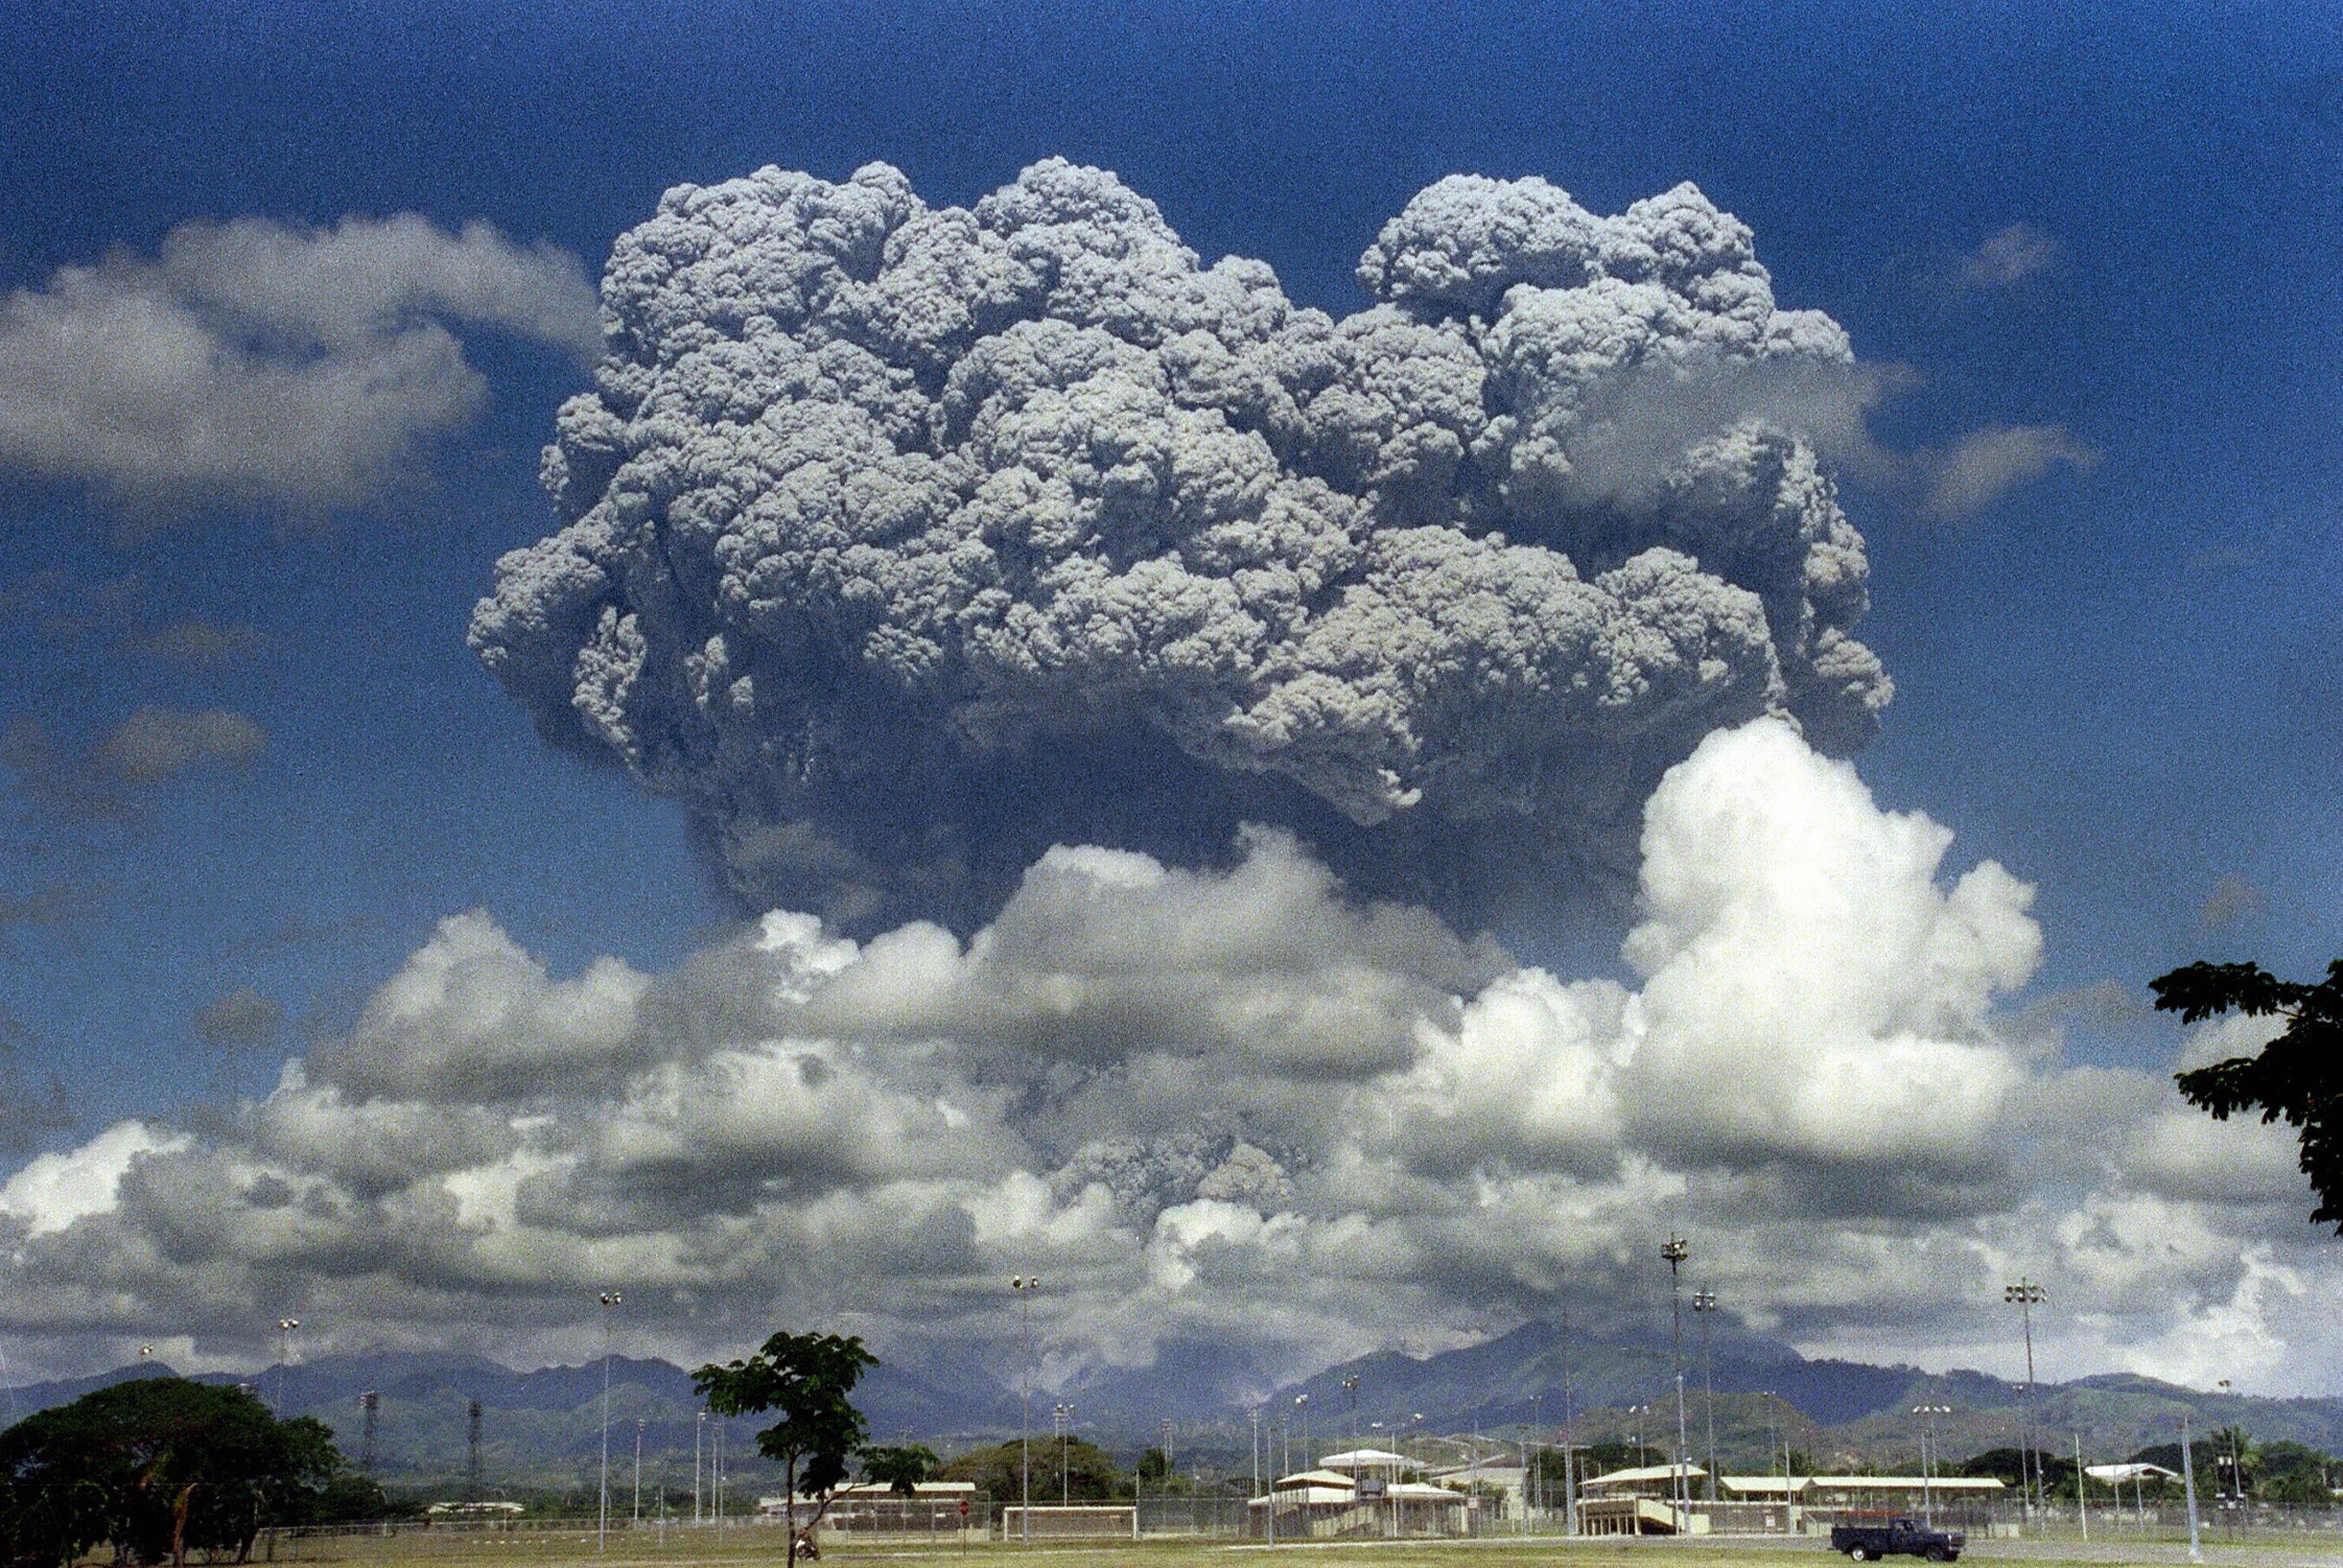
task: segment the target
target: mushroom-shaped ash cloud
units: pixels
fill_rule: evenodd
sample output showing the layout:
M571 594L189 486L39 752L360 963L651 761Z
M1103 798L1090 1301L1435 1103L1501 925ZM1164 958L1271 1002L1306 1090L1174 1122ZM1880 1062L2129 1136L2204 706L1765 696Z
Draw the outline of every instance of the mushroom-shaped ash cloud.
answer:
M1386 226L1358 269L1376 303L1341 320L1288 301L1266 264L1231 256L1204 267L1149 201L1104 171L1049 160L967 209L926 206L897 169L872 164L840 185L773 168L711 187L680 186L615 247L601 289L607 347L593 391L567 404L543 466L560 529L505 558L470 633L481 658L555 741L616 761L686 806L725 883L744 907L809 907L851 930L919 914L968 928L988 917L1049 843L1089 841L1193 861L1224 849L1243 819L1296 830L1354 882L1477 922L1527 890L1621 885L1647 790L1709 731L1774 713L1835 754L1868 739L1891 684L1851 628L1866 608L1866 560L1820 457L1859 425L1870 381L1827 317L1777 309L1747 228L1686 185L1606 218L1541 180L1443 179Z

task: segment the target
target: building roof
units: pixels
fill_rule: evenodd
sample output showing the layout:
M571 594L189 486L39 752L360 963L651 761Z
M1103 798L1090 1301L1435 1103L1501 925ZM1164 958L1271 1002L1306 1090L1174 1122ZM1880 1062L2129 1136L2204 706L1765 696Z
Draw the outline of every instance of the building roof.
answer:
M2179 1473L2153 1463L2131 1462L2127 1463L2093 1465L2085 1467L2085 1474L2093 1479L2111 1483L2132 1482L2147 1479L2172 1480L2181 1479Z
M1995 1477L1938 1476L1818 1475L1808 1478L1806 1484L1816 1489L1842 1491L1890 1491L1982 1492L2005 1490L2004 1483Z
M1582 1491L1655 1483L1673 1480L1680 1473L1691 1478L1704 1478L1708 1473L1699 1466L1669 1464L1627 1468L1588 1479L1581 1483Z
M1321 1470L1349 1471L1370 1468L1418 1467L1419 1462L1394 1452L1372 1448L1362 1448L1324 1456L1319 1462Z
M1387 1488L1379 1497L1371 1493L1363 1502L1394 1500L1403 1503L1436 1503L1463 1506L1469 1501L1463 1493L1443 1487L1423 1483L1398 1483ZM1324 1472L1312 1472L1278 1481L1278 1487L1300 1493L1304 1503L1325 1502L1349 1503L1355 1493L1347 1476L1337 1485L1322 1481L1304 1481L1303 1476L1324 1476ZM1265 1508L1271 1500L1267 1497L1254 1497L1249 1503L1252 1508ZM1289 1480L1296 1484L1287 1489Z
M1305 1487L1328 1487L1349 1491L1355 1490L1356 1483L1353 1477L1330 1469L1322 1468L1297 1473L1274 1480L1272 1485L1275 1489L1285 1490Z
M1995 1477L1938 1476L1926 1479L1916 1476L1821 1475L1803 1477L1725 1475L1719 1481L1727 1491L1744 1493L1783 1495L1813 1490L1855 1492L1903 1492L1975 1493L2004 1490L2004 1483Z

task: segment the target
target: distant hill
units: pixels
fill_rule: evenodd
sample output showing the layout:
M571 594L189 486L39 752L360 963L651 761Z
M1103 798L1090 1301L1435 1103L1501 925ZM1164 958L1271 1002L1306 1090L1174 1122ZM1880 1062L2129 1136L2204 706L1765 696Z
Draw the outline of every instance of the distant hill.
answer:
M249 1384L261 1398L288 1413L312 1415L332 1428L343 1451L355 1461L360 1449L362 1392L377 1393L376 1452L379 1474L392 1485L453 1487L466 1471L469 1402L482 1403L482 1473L486 1485L538 1490L586 1487L595 1481L601 1444L602 1362L518 1371L473 1356L387 1352L367 1355L334 1355L250 1374L198 1373L198 1382ZM637 1423L641 1422L645 1492L654 1493L663 1473L679 1492L689 1493L700 1404L686 1371L664 1361L616 1356L609 1362L612 1485L631 1488ZM950 1447L963 1446L1016 1425L1016 1400L984 1382L970 1389L942 1387L911 1370L890 1363L867 1378L858 1402L880 1439L910 1434ZM17 1417L130 1378L178 1375L167 1364L139 1363L87 1377L8 1389L0 1407ZM749 1447L752 1420L727 1423L727 1468L745 1483L769 1479Z
M2207 1394L2131 1374L2106 1374L2037 1387L2028 1406L2010 1382L1973 1370L1933 1374L1914 1367L1806 1359L1787 1344L1734 1331L1717 1333L1711 1347L1720 1462L1759 1468L1785 1425L1795 1444L1825 1463L1916 1462L1918 1405L1951 1406L1937 1426L1944 1453L1956 1457L2016 1442L2021 1420L2064 1452L2077 1434L2094 1462L2175 1440L2184 1411L2199 1430L2235 1422L2260 1439L2292 1439L2331 1452L2343 1448L2343 1398L2283 1400ZM1666 1338L1573 1339L1554 1324L1534 1322L1479 1344L1420 1359L1385 1352L1327 1369L1267 1401L1272 1412L1292 1413L1296 1394L1308 1394L1314 1434L1368 1431L1379 1421L1386 1432L1427 1431L1511 1433L1523 1422L1560 1423L1566 1392L1576 1441L1630 1441L1639 1426L1655 1445L1671 1441L1675 1402ZM1695 1451L1704 1450L1706 1421L1697 1337L1687 1335L1686 1424ZM1358 1377L1356 1418L1343 1380ZM1654 1407L1641 1422L1628 1413L1637 1404Z
M1474 1345L1421 1358L1379 1352L1262 1396L1250 1366L1201 1346L1172 1350L1151 1367L1106 1372L1074 1387L1036 1391L1034 1424L1046 1431L1054 1402L1075 1403L1079 1431L1128 1462L1168 1418L1178 1422L1183 1460L1248 1472L1252 1409L1310 1426L1311 1445L1324 1452L1358 1437L1471 1432L1512 1439L1523 1424L1558 1425L1567 1399L1576 1442L1644 1439L1663 1448L1674 1430L1674 1386L1665 1337L1592 1339L1539 1322ZM249 1382L271 1403L325 1421L354 1459L359 1451L359 1394L378 1393L377 1465L386 1483L416 1490L452 1490L464 1473L468 1402L483 1403L483 1476L488 1487L533 1492L591 1489L600 1454L602 1362L518 1371L472 1355L389 1352L329 1356L248 1376L202 1373L207 1382ZM1726 1467L1758 1467L1784 1436L1824 1464L1911 1464L1918 1438L1913 1405L1952 1405L1938 1425L1942 1452L1951 1459L2015 1442L2021 1404L2008 1382L1985 1374L1809 1359L1777 1341L1729 1330L1713 1343L1717 1452ZM2174 1438L2184 1411L2200 1429L2235 1422L2259 1439L2289 1438L2331 1452L2343 1447L2343 1399L2276 1400L2208 1395L2125 1373L2041 1386L2026 1419L2063 1452L2079 1432L2089 1458L2116 1458ZM860 1402L878 1439L922 1441L949 1455L1015 1432L1019 1397L969 1356L910 1365L890 1361L867 1379ZM663 1361L615 1357L609 1362L611 1484L630 1501L639 1422L648 1496L662 1483L688 1495L699 1407L686 1371ZM132 1365L97 1375L6 1390L10 1419L131 1377L172 1374L164 1365ZM770 1484L749 1447L755 1422L735 1421L727 1429L728 1468L744 1488ZM1695 1338L1688 1340L1686 1422L1696 1452L1705 1448L1707 1419ZM1343 1379L1357 1377L1355 1411Z

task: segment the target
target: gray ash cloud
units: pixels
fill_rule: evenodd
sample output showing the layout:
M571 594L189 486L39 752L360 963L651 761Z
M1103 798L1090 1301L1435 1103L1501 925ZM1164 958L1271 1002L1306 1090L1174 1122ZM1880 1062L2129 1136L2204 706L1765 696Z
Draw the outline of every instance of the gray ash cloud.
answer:
M1826 316L1777 308L1748 228L1687 185L1604 217L1541 180L1443 179L1386 225L1358 268L1374 304L1342 319L1289 302L1265 263L1230 256L1205 267L1148 201L1107 172L1050 160L966 209L924 206L898 170L872 164L840 185L773 168L710 187L679 186L616 246L601 287L606 346L593 391L566 404L542 469L559 529L503 560L470 632L481 658L555 742L618 764L685 806L727 888L744 908L809 908L851 930L924 915L969 930L1051 842L1094 842L1193 861L1225 855L1244 820L1295 830L1355 884L1477 922L1526 895L1620 885L1649 789L1705 734L1768 712L1793 719L1825 752L1850 753L1872 736L1892 685L1852 628L1867 608L1865 546L1839 508L1824 457L1859 427L1871 380Z

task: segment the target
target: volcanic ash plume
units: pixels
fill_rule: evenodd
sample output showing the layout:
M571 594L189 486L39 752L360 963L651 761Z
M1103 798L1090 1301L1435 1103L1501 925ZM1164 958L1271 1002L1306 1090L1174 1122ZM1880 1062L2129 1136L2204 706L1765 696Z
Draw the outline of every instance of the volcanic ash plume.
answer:
M1836 754L1868 739L1891 683L1851 628L1866 608L1866 558L1817 455L1859 423L1867 383L1840 327L1820 313L1777 310L1747 228L1688 185L1600 217L1544 181L1449 177L1420 193L1365 251L1357 273L1376 303L1341 320L1290 303L1266 264L1231 256L1204 268L1153 206L1107 172L1050 160L967 209L926 207L897 169L872 164L841 185L772 168L712 187L680 186L615 247L601 289L608 349L593 391L565 405L542 471L561 529L504 560L470 633L482 659L555 740L615 760L683 803L742 905L812 908L853 929L910 913L980 920L1048 843L1090 841L1192 860L1226 849L1241 819L1296 829L1355 881L1475 920L1528 888L1589 887L1632 863L1638 808L1657 778L1710 731L1771 712Z

